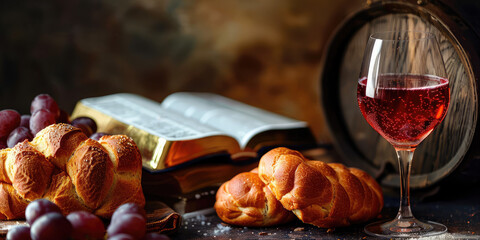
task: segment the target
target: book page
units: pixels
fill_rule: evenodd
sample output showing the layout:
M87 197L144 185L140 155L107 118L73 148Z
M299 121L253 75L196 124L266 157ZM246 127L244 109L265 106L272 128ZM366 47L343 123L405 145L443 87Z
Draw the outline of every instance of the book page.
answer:
M264 131L278 129L290 129L307 127L307 123L289 118L273 113L218 95L210 93L196 93L180 92L169 95L161 104L166 109L174 111L187 117L197 120L205 125L215 128L237 139L241 147L244 148L250 139L257 134Z
M115 119L170 141L188 140L201 138L209 136L220 135L226 135L217 129L200 124L196 121L185 117L180 114L168 110L163 108L160 103L136 95L123 93L121 94L115 94L102 97L84 99L82 102L85 106L90 107L111 116Z

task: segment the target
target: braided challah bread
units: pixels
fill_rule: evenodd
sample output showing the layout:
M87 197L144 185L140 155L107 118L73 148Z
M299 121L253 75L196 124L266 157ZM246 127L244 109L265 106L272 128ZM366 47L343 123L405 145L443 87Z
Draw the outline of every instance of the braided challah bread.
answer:
M39 198L46 198L58 205L65 214L78 210L83 210L92 212L101 217L111 217L115 209L122 204L128 202L134 202L143 207L146 204L141 185L141 174L142 164L140 152L133 140L123 135L104 136L98 141L90 139L79 129L67 124L54 124L40 131L31 142L26 141L19 143L13 148L0 150L0 219L14 219L23 218L25 209L29 202Z
M366 173L358 169L348 168L341 164L332 163L328 164L320 161L309 161L299 152L285 148L276 148L265 154L260 160L258 170L259 176L285 208L291 211L302 221L323 228L328 228L344 226L369 220L377 216L383 207L383 197L381 189L377 182Z
M214 207L219 217L225 222L234 225L246 226L251 227L269 226L281 224L293 220L295 216L289 211L283 208L281 204L261 180L258 175L257 168L249 172L240 173L229 181L225 182L218 190L216 196L216 201Z

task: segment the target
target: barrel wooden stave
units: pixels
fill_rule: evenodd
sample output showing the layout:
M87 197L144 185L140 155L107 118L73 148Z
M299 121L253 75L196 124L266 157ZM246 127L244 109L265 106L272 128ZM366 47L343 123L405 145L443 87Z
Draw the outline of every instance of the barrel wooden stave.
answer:
M326 58L321 83L322 102L327 123L330 129L336 146L346 163L364 169L379 179L383 185L397 187L399 184L397 160L393 147L369 126L359 110L356 97L356 88L366 42L371 33L381 31L407 30L432 32L437 36L449 79L451 91L451 100L448 112L444 120L417 149L413 160L411 184L412 188L423 188L436 184L453 172L471 150L476 135L477 118L478 114L477 91L478 87L470 59L466 51L459 42L457 38L443 22L429 10L408 2L393 2L389 4L378 3L360 11L343 24L332 40Z

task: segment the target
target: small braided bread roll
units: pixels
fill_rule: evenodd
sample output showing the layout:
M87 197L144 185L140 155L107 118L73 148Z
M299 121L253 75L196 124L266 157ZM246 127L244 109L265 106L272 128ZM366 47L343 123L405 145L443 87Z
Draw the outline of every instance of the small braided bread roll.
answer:
M346 168L343 164L332 163L328 164L320 161L309 161L299 152L285 148L276 148L265 154L260 160L258 170L259 176L285 208L291 211L302 221L322 228L329 228L345 226L366 221L375 217L379 214L383 206L383 197L381 188L373 178L363 171L355 168Z
M55 124L47 127L38 133L32 141L25 140L14 147L0 150L0 220L7 219L17 219L25 217L25 210L28 204L35 199L44 198L49 200L58 205L64 214L81 210L88 211L105 218L111 217L115 209L124 203L131 202L136 203L142 207L146 204L141 184L142 165L140 152L133 140L127 136L121 135L104 136L98 141L89 139L80 129L67 124Z

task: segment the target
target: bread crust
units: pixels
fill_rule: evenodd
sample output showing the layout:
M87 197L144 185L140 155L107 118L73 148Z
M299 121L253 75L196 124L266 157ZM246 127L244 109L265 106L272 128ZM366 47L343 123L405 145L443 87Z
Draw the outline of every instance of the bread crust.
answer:
M99 142L88 138L81 146L77 148L70 159L67 164L67 172L72 181L75 186L77 194L85 203L88 208L97 209L103 202L113 182L114 169L113 164L107 152Z
M254 227L271 226L285 223L294 219L294 215L282 207L281 203L277 200L273 194L260 179L255 169L254 171L241 173L232 178L231 180L221 185L217 193L214 207L219 217L225 222L234 225Z
M9 184L0 183L0 209L3 211L0 211L0 220L13 219L20 215L24 217L26 207L28 204L28 200L24 199L15 193L15 189Z
M42 152L47 159L58 168L65 171L65 167L68 161L73 153L77 148L80 145L88 138L80 129L67 124L58 124L57 127L48 127L37 133L35 138L33 139L31 143L38 151Z
M47 161L42 153L38 151L29 144L27 140L23 142L18 143L12 150L9 156L7 156L7 171L11 173L11 177L10 179L13 187L20 196L21 197L27 199L33 199L41 197L50 183L52 173L54 167L51 163Z

